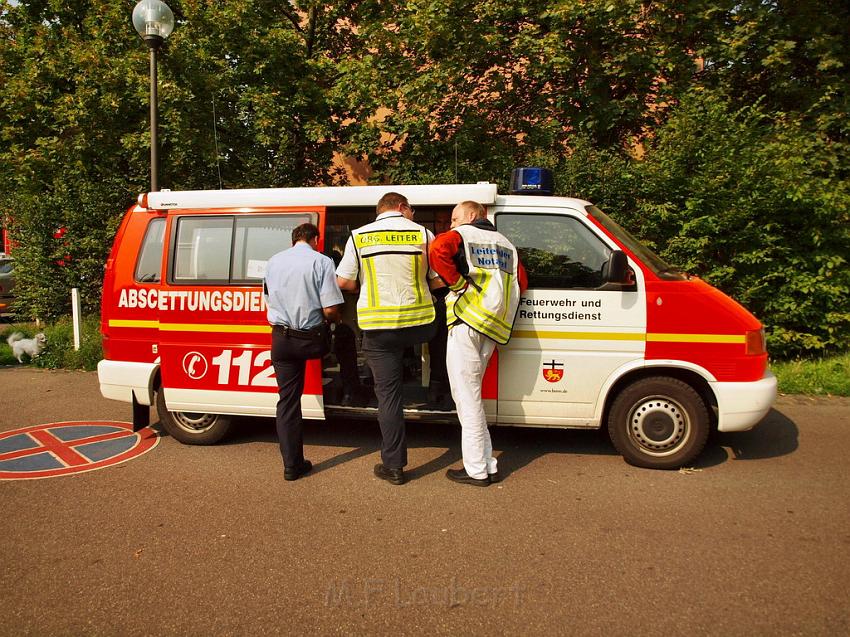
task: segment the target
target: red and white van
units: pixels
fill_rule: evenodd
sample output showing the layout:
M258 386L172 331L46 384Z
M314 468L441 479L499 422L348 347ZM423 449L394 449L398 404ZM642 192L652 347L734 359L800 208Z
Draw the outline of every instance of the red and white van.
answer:
M330 187L147 193L124 216L106 266L102 307L104 356L97 369L103 396L133 404L135 425L146 425L149 405L156 404L164 428L182 443L213 444L228 432L235 415L274 416L277 396L261 282L267 258L291 245L291 229L308 220L321 229L320 248L327 254L341 253L350 230L373 220L377 199L390 190L404 194L416 210L416 221L432 228L461 200L484 203L495 226L516 245L529 276L529 290L522 296L512 340L495 354L484 379L483 394L489 421L494 425L608 429L614 445L629 463L651 468L674 468L690 462L701 452L711 427L725 432L751 429L768 412L776 395L776 380L768 370L763 327L746 309L705 282L673 269L588 201L554 196L499 195L494 183L458 185ZM302 404L305 417L319 419L331 416L375 417L376 406L352 407L341 405L339 372L332 355L309 363ZM406 418L456 422L455 413L428 411L423 398L429 370L427 348L423 348L421 369L405 384ZM350 297L344 314L355 329L354 297Z

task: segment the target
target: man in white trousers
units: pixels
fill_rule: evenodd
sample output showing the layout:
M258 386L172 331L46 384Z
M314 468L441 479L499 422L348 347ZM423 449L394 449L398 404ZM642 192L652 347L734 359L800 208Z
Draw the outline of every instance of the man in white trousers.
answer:
M519 260L516 248L487 220L485 207L475 201L464 201L452 210L451 230L438 236L429 248L430 264L450 288L446 301L449 330L446 362L451 391L462 428L463 469L448 469L446 476L456 482L484 487L499 479L482 400L482 383L484 374L496 345L507 343L510 338L521 295L527 287L526 273Z

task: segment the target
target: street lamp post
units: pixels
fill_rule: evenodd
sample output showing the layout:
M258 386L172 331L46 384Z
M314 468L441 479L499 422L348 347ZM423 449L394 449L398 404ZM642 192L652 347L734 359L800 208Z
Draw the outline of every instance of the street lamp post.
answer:
M150 189L153 193L159 190L158 177L158 123L157 104L158 100L157 63L157 53L165 39L171 34L174 26L174 17L170 8L160 0L140 0L133 10L132 19L134 27L149 47L150 51L150 141L151 182Z

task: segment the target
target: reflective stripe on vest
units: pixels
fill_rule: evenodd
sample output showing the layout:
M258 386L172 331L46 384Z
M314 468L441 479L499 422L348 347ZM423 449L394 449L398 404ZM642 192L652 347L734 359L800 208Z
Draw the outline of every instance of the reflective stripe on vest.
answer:
M506 344L509 340L519 304L518 257L516 250L510 242L498 232L479 229L472 225L464 225L453 229L463 237L464 254L469 268L466 288L462 291L449 293L447 300L447 318L450 324L459 320L500 344Z
M427 236L425 228L409 221L404 228L375 227L371 224L352 232L352 239L361 268L361 292L357 307L359 327L363 330L386 329L397 329L428 324L434 320L435 313L426 278L429 269L427 258Z

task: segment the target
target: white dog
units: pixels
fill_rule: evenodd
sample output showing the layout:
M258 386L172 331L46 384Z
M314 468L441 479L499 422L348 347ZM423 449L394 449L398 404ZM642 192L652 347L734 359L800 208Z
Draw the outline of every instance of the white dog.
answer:
M23 362L22 357L25 353L31 358L37 357L45 347L46 343L46 338L44 333L38 333L32 339L24 338L23 334L19 332L15 332L7 338L7 342L11 348L13 354L20 364Z

